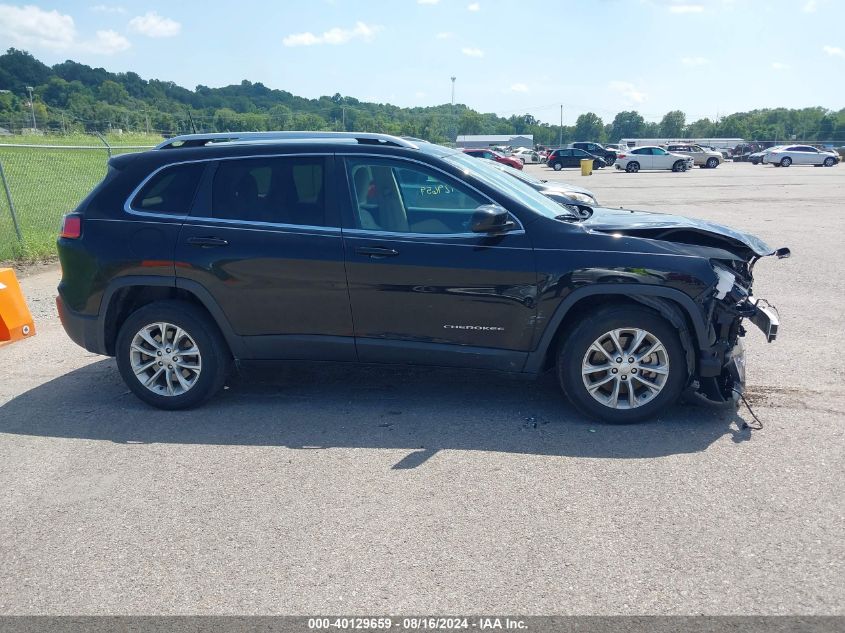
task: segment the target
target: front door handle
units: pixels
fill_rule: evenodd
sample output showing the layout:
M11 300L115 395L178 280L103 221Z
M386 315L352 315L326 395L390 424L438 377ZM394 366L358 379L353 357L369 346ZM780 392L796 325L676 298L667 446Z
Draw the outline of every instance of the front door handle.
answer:
M224 246L228 245L228 241L224 239L215 237L192 237L187 239L187 243L190 245L205 248L210 248Z
M397 250L389 248L379 247L359 247L354 250L358 255L365 255L371 258L380 258L396 256L400 253Z

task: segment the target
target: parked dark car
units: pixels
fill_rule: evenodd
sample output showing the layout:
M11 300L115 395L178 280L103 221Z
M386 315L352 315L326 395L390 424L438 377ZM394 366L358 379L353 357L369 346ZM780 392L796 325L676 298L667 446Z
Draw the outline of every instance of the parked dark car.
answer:
M574 142L567 145L569 147L583 150L595 156L602 158L607 165L612 165L616 159L617 151L606 147L601 144L593 142Z
M230 370L249 361L308 360L415 364L500 370L534 376L554 367L561 385L579 412L613 422L631 422L651 417L673 403L685 388L717 401L729 400L744 387L742 340L747 320L759 327L770 342L777 335L777 315L766 302L752 299L752 267L760 258L777 253L752 235L705 221L639 211L595 207L586 220L490 164L454 149L382 135L351 133L281 132L191 135L165 141L154 150L112 157L105 178L64 221L58 247L63 272L56 304L66 333L93 353L114 356L125 383L142 401L167 410L198 406L220 390Z
M592 159L594 169L598 169L607 166L607 163L601 158L593 155L581 149L567 148L554 150L547 159L547 166L557 171L563 168L568 168L572 167L579 168L581 159Z

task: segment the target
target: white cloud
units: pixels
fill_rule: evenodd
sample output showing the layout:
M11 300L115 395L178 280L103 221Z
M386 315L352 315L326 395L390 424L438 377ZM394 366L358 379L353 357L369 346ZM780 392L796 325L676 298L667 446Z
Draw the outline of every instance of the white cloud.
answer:
M467 47L463 48L461 52L465 55L472 57L480 58L484 56L484 53L480 48Z
M709 63L709 59L702 57L699 56L695 57L684 57L681 59L681 63L686 66L694 67L695 66L701 66L705 65Z
M117 5L100 4L89 7L90 10L97 13L118 14L124 14L127 12L125 8L121 6Z
M791 68L791 66L787 64L779 62L774 62L771 64L771 68L775 70L787 70Z
M96 37L94 40L82 43L82 48L90 52L108 55L124 51L130 48L131 44L127 38L113 30L101 30L96 32Z
M94 40L80 40L73 18L69 15L59 13L57 10L47 11L33 5L19 6L0 4L0 37L15 46L56 51L77 51L108 55L127 50L131 45L129 40L112 30L97 31Z
M35 46L57 50L72 48L77 37L74 21L71 16L59 13L57 10L47 11L35 6L29 5L21 7L4 4L0 4L0 37L7 39L13 44L19 46Z
M181 24L174 20L164 17L151 10L142 16L137 16L131 19L129 23L129 28L138 33L153 38L159 38L172 37L178 35L181 30Z
M434 5L438 4L440 0L417 0L417 3L423 5Z
M347 43L354 39L361 39L365 41L371 41L375 35L384 28L379 25L371 25L358 21L353 29L345 29L338 27L333 28L319 35L308 32L288 35L283 40L283 44L288 47L305 46L324 44L338 45Z
M472 12L476 12L480 10L480 3L476 2L473 2L467 6L467 9Z
M524 93L528 92L528 86L523 83L515 83L510 86L511 91L515 92Z
M442 40L449 39L453 37L453 33L449 32L440 32L435 35L435 39Z
M842 57L845 58L845 50L839 47L829 46L831 45L827 45L822 48L826 54L830 56Z
M669 6L669 12L677 14L683 14L702 13L704 9L703 5L689 4L675 4Z
M612 81L607 85L611 90L620 94L625 99L634 103L640 103L644 102L646 98L646 94L638 89L631 82L616 81Z
M806 13L814 13L817 8L817 4L816 0L809 0L803 5L802 11Z

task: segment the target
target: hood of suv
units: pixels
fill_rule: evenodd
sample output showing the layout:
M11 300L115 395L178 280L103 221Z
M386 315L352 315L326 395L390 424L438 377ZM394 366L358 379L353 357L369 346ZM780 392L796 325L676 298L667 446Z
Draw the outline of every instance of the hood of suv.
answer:
M722 225L702 220L675 215L622 209L594 208L592 216L583 222L583 226L589 230L628 236L662 240L698 246L721 248L745 259L751 254L758 256L772 255L775 251L757 237Z

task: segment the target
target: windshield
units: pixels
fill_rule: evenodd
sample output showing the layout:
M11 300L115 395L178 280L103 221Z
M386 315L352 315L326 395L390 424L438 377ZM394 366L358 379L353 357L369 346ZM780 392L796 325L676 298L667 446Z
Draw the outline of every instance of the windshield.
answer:
M548 218L554 219L561 215L561 206L520 180L502 172L490 163L473 158L462 153L454 153L443 157L443 159L467 174L502 192L538 213Z

